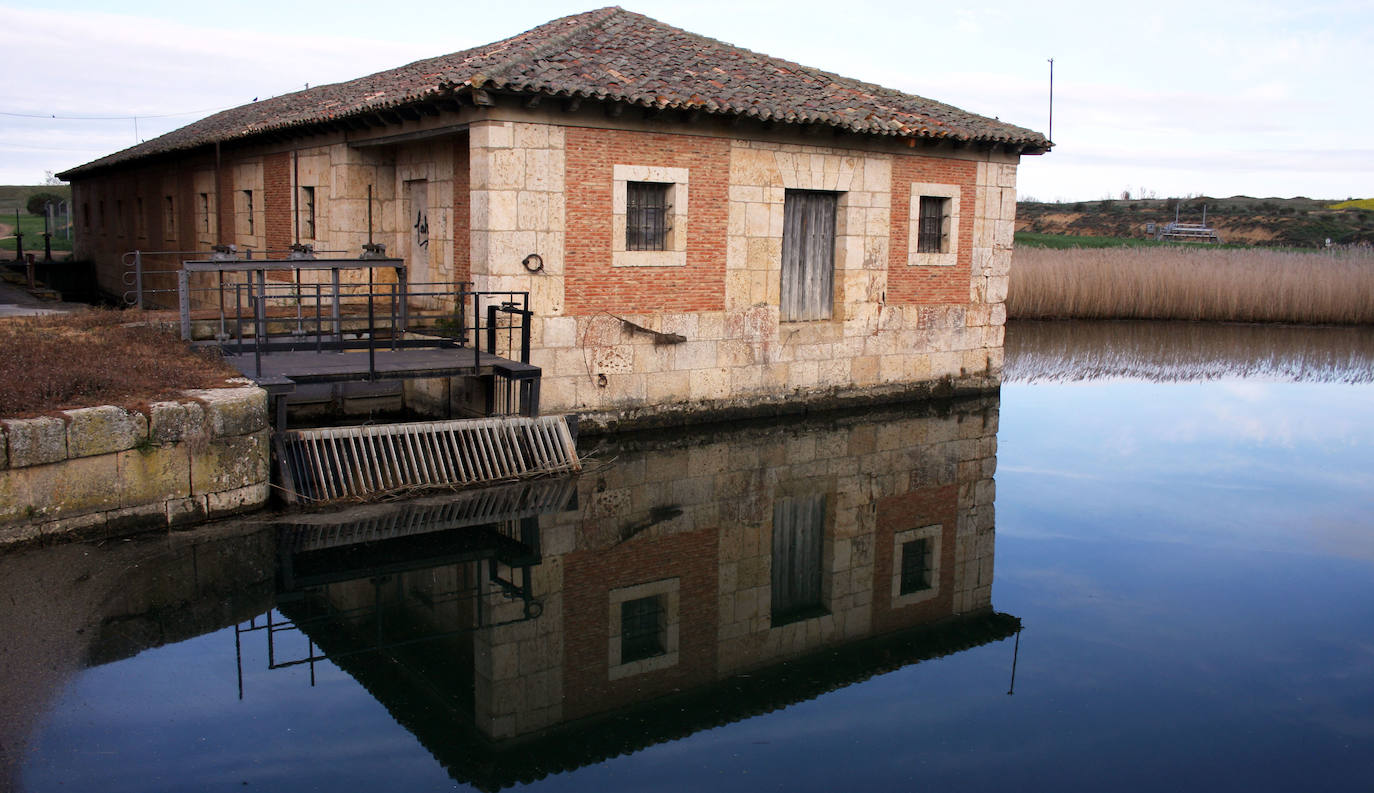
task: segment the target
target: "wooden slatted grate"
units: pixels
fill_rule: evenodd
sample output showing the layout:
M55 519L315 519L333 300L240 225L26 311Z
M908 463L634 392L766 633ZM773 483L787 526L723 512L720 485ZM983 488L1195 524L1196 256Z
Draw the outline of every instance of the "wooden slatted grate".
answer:
M281 484L288 500L296 504L365 497L390 491L481 484L578 471L582 467L566 422L563 416L506 417L279 431L274 438Z

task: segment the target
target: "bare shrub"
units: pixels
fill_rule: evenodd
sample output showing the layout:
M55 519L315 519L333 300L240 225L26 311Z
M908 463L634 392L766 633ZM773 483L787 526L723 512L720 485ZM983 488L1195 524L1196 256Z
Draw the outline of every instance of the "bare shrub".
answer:
M193 351L169 329L129 321L140 318L136 312L95 310L73 314L15 318L0 322L0 417L21 417L74 408L110 404L134 408L159 399L174 398L182 388L217 388L239 373L215 355Z
M1014 253L1007 299L1008 316L1018 318L1166 319L1278 322L1317 324L1373 324L1374 314L1374 251L1363 249L1302 253L1253 249L1170 247L1071 249L1017 248Z

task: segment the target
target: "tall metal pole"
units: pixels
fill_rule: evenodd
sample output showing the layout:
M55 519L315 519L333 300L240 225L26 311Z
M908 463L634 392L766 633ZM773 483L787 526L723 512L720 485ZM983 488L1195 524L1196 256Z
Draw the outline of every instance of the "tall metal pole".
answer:
M1048 58L1049 68L1049 125L1048 136L1050 141L1053 142L1053 86L1054 58Z

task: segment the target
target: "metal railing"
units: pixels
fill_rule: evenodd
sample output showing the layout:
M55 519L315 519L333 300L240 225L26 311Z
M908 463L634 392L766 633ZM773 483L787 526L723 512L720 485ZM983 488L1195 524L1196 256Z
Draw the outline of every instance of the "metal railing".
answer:
M254 357L250 377L263 378L263 357L278 352L338 352L367 350L367 380L378 379L377 352L424 348L462 348L475 372L495 374L487 414L537 413L539 371L529 365L532 316L527 292L473 290L470 283L410 283L403 260L377 257L350 259L337 258L251 259L220 255L210 260L184 260L175 272L182 338L213 340L225 354ZM136 291L145 306L165 290L148 288L145 270L137 270Z

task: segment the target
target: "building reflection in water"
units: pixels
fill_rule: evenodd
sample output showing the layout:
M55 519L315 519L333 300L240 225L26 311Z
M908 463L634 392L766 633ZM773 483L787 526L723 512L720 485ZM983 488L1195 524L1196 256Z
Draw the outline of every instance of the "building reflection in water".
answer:
M274 667L317 663L326 657L357 679L458 778L489 790L576 767L797 702L892 669L1009 636L1020 627L1016 618L992 611L997 400L982 400L780 424L730 426L705 433L622 437L596 452L606 464L574 480L550 480L298 519L278 529L278 613L239 625L239 642L262 637Z

